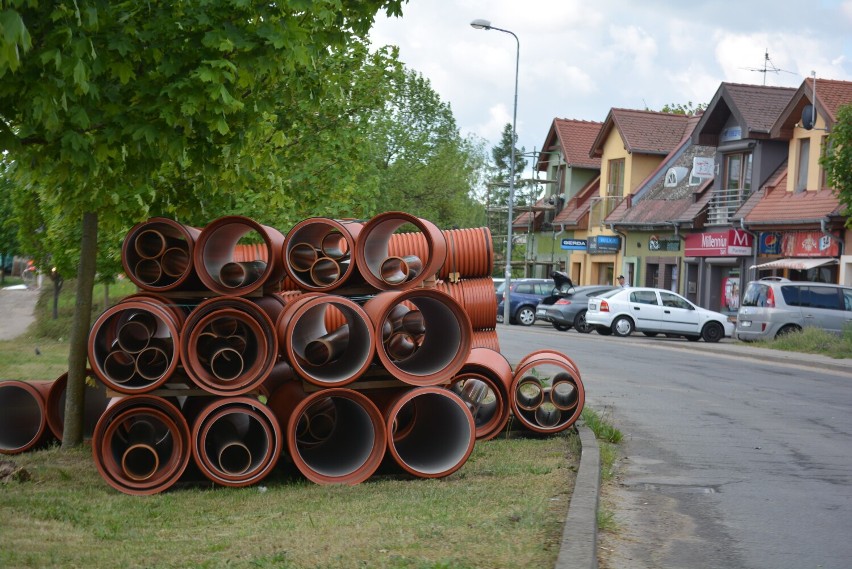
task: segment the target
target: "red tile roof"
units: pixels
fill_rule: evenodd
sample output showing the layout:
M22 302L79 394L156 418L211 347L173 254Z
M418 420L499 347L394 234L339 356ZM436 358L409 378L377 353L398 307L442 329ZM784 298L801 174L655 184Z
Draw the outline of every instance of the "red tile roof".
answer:
M775 225L792 224L798 224L817 221L831 215L838 215L841 207L838 196L833 190L827 189L816 191L810 191L792 192L786 191L786 175L779 180L779 186L772 188L767 188L762 198L745 217L746 224L771 224Z
M836 123L837 112L841 106L852 104L852 82L822 79L817 78L816 85L817 112L826 122L829 129ZM814 83L813 78L807 78L795 93L784 109L771 129L771 135L775 138L792 138L795 125L800 121L804 107L813 103Z
M688 115L614 108L610 111L593 144L590 155L600 157L603 153L603 147L612 130L616 129L621 137L628 152L637 154L667 155L683 138L689 119Z
M545 151L559 149L568 167L574 167L596 169L600 169L601 165L600 157L590 157L590 150L601 127L601 122L555 118L549 131L543 147ZM548 169L549 154L542 153L536 168L541 171Z

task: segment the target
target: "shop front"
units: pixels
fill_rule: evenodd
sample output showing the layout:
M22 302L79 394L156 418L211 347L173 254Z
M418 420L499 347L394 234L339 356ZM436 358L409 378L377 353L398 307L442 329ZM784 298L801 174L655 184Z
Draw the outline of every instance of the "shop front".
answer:
M777 276L799 281L838 283L839 273L840 241L838 236L817 230L782 231L767 231L758 233L758 263L752 267L752 278L757 279L772 276Z
M752 235L736 228L721 231L698 233L687 235L684 245L684 296L700 306L734 316L739 308L740 290L749 277L747 271L751 263L754 244Z

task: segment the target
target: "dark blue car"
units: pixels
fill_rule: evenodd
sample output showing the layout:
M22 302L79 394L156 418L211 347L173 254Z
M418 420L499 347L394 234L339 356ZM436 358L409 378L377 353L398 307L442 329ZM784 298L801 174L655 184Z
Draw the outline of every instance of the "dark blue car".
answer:
M531 326L536 320L536 307L539 301L553 293L554 281L550 279L534 278L511 279L511 286L509 294L510 308L510 323ZM503 297L505 288L505 282L496 290L497 302L497 322L503 323L504 309Z

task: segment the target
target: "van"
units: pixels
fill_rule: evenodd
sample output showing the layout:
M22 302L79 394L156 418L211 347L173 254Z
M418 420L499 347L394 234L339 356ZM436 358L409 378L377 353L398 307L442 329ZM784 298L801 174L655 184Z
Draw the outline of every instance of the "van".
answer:
M852 287L823 283L791 281L783 278L771 277L748 283L738 312L735 335L737 339L745 341L771 340L790 332L802 330L806 326L819 328L832 333L841 335L845 327L852 326Z

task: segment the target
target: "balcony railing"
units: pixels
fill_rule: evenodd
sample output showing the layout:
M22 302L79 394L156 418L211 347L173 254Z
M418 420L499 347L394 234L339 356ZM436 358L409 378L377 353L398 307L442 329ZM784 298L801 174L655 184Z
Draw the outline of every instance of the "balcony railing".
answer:
M625 198L621 196L609 196L605 197L595 197L590 199L590 215L589 222L590 226L598 225L602 225L606 217L616 209Z
M708 211L708 225L724 225L729 224L733 215L743 204L748 197L748 191L740 189L716 190L710 200Z

